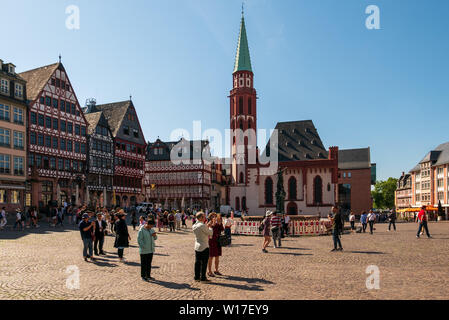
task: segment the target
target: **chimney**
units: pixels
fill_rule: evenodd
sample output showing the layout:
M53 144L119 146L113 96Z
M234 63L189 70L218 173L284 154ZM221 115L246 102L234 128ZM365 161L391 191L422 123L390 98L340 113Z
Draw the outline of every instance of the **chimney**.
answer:
M3 69L3 60L0 59L0 71L4 70Z
M339 148L335 146L334 147L330 147L329 150L329 160L336 159L338 163L338 152Z

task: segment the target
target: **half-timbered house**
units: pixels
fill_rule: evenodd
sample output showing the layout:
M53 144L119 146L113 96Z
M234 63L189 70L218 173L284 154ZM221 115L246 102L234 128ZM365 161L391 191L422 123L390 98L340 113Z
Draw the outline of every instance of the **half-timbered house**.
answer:
M27 81L27 94L29 107L28 138L28 172L31 178L31 202L33 206L45 207L52 201L62 202L66 201L76 205L82 204L84 200L86 157L87 151L86 144L87 122L81 109L73 87L62 63L58 62L54 64L21 73L20 76Z
M96 103L94 99L89 99L85 113L85 117L88 122L88 150L87 173L87 188L86 193L87 197L86 204L95 207L108 207L112 205L113 189L114 161L114 140L107 120L102 111L96 110Z
M112 204L123 207L129 207L143 201L145 197L143 186L145 155L146 144L143 132L140 125L135 108L132 101L126 101L100 105L95 108L103 113L109 124L114 140L115 145L114 172L114 191L115 197Z

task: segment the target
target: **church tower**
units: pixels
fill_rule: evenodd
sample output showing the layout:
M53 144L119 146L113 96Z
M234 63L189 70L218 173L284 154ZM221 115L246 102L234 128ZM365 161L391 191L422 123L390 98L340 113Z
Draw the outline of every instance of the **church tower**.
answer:
M257 145L257 94L254 88L254 76L252 69L244 16L242 11L240 31L233 75L233 88L230 93L230 117L231 139L232 173L233 183L237 185L247 185L247 165L256 163Z

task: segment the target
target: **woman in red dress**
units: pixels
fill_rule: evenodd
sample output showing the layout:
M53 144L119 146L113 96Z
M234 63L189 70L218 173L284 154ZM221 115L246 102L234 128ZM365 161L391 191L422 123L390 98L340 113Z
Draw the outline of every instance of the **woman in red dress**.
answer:
M222 254L222 248L219 244L218 239L221 234L224 230L222 219L221 215L217 215L216 213L211 213L208 219L213 222L212 226L213 232L212 238L209 241L209 246L210 252L208 264L208 274L210 277L214 277L214 275L223 275L219 271L219 258ZM212 273L212 264L215 257L215 273Z

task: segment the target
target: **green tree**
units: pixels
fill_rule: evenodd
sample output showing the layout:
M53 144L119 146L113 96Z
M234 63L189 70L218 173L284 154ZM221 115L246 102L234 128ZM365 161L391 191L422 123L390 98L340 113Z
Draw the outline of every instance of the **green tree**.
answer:
M277 212L280 213L284 213L284 204L286 196L286 193L284 189L283 171L281 169L278 173L278 180L277 187L277 191L275 195L276 196L276 200Z
M378 181L375 186L373 192L372 190L372 195L374 203L374 207L378 209L382 209L393 208L395 204L395 192L397 188L397 179L391 177L385 181Z

